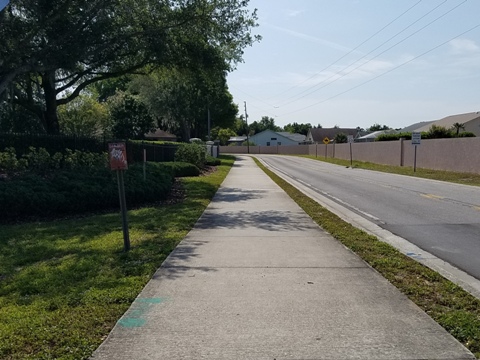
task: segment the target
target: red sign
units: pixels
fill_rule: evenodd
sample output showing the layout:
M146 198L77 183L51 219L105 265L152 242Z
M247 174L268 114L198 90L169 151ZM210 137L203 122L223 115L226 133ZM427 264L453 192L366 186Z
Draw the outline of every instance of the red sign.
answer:
M127 158L125 143L121 142L119 143L109 143L109 154L110 166L111 170L124 170L128 169Z

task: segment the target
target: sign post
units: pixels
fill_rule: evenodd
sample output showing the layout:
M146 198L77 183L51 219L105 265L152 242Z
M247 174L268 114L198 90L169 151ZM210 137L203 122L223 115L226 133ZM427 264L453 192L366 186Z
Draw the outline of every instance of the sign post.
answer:
M325 143L325 160L327 157L327 145L328 145L330 141L328 137L326 137L323 140L324 145Z
M414 172L416 172L417 154L417 145L420 145L421 143L421 133L419 132L413 132L412 135L412 140L411 144L415 146L414 157Z
M353 163L352 146L353 141L354 143L354 139L353 135L348 135L347 138L348 144L349 142L350 150L350 157L351 167L353 167Z
M126 252L130 250L130 244L128 224L127 215L126 202L124 182L124 177L123 175L124 171L128 169L126 150L125 143L123 142L119 142L115 143L108 143L109 152L109 156L110 166L111 170L115 170L117 173L117 179L119 192L119 196L122 219L122 224L124 243L124 251Z

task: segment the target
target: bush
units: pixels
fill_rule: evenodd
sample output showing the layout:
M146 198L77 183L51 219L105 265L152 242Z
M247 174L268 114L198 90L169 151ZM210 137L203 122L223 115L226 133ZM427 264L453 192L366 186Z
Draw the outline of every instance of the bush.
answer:
M396 141L400 139L401 138L403 138L410 141L412 136L410 132L403 132L405 133L387 134L383 134L378 136L375 141ZM423 139L423 135L422 133L422 137Z
M463 132L461 133L460 134L459 132L458 137L476 137L476 135L474 133L470 132Z
M207 155L206 158L205 164L211 166L216 166L221 165L221 160L210 155Z
M99 167L107 167L108 163L108 158L107 153L97 153L78 151L73 151L67 148L65 154L58 152L52 155L44 148L38 148L30 147L27 152L19 159L14 148L7 148L4 152L0 152L0 171L10 174L28 171L43 174L60 169L89 169Z
M190 163L180 162L165 162L160 164L169 169L172 173L174 177L189 177L198 176L200 175L200 171L198 167Z
M7 173L14 173L20 171L24 171L27 166L27 161L24 159L18 159L14 148L9 146L4 152L0 152L0 171Z
M444 127L433 125L428 132L422 132L421 137L423 139L431 139L448 138L457 137L455 133L451 130L449 130ZM389 134L384 134L377 137L376 141L395 141L403 138L407 140L411 140L411 132L403 132L405 133ZM475 134L468 132L463 132L458 134L458 137L475 137Z
M22 175L12 178L0 180L0 221L7 221L18 220L28 217L38 218L90 212L109 209L119 209L119 200L116 173L103 167L92 169L88 172L75 170L59 170L46 176L32 173ZM133 164L125 173L125 187L127 203L129 207L165 199L169 193L173 182L173 174L164 166L157 163L147 163L147 175L145 181L143 180L143 164Z
M441 126L434 125L433 124L425 135L425 138L428 139L451 138L454 136L454 135L451 130ZM424 137L422 133L422 138Z
M44 148L50 153L61 152L68 148L75 150L79 150L91 152L102 152L106 150L104 141L96 138L83 137L79 136L54 135L44 134L13 134L0 132L0 152L9 147L12 147L16 149L16 153L20 156L28 152L29 147Z
M344 133L341 132L336 134L334 139L335 143L347 143L348 141L348 136Z
M206 149L204 145L197 144L193 143L189 144L181 143L175 153L175 162L187 162L195 165L199 168L203 168L205 163L206 153Z

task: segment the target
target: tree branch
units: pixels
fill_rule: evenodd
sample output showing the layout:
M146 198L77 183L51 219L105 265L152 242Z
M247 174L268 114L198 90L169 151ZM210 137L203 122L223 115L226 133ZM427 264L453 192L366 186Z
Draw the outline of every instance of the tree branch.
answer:
M147 64L143 63L134 67L117 72L105 73L99 76L89 79L85 81L76 88L73 93L66 97L62 99L57 99L57 105L63 105L73 100L80 95L81 91L85 89L89 85L96 82L103 80L120 76L131 73L140 68L144 67Z

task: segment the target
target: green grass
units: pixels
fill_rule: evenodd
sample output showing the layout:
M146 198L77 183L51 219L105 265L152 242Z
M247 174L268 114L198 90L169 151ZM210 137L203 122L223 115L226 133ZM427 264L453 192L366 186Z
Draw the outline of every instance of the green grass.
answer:
M463 173L437 170L418 168L414 171L413 167L404 167L378 164L358 161L353 161L352 166L353 168L358 168L384 172L429 179L452 182L467 185L480 186L480 174L468 173ZM349 160L336 159L312 156L310 155L303 155L299 156L338 165L345 166L351 166L351 164Z
M234 158L225 156L216 172L206 176L182 179L187 197L182 203L130 210L128 214L132 249L124 254L121 221L119 213L92 216L69 220L0 226L0 359L87 359L100 344L167 256L184 237L203 212L233 164Z
M432 270L404 255L391 246L344 221L292 186L262 165L256 158L256 163L321 227L357 254L375 269L462 343L480 359L480 301L453 283Z

